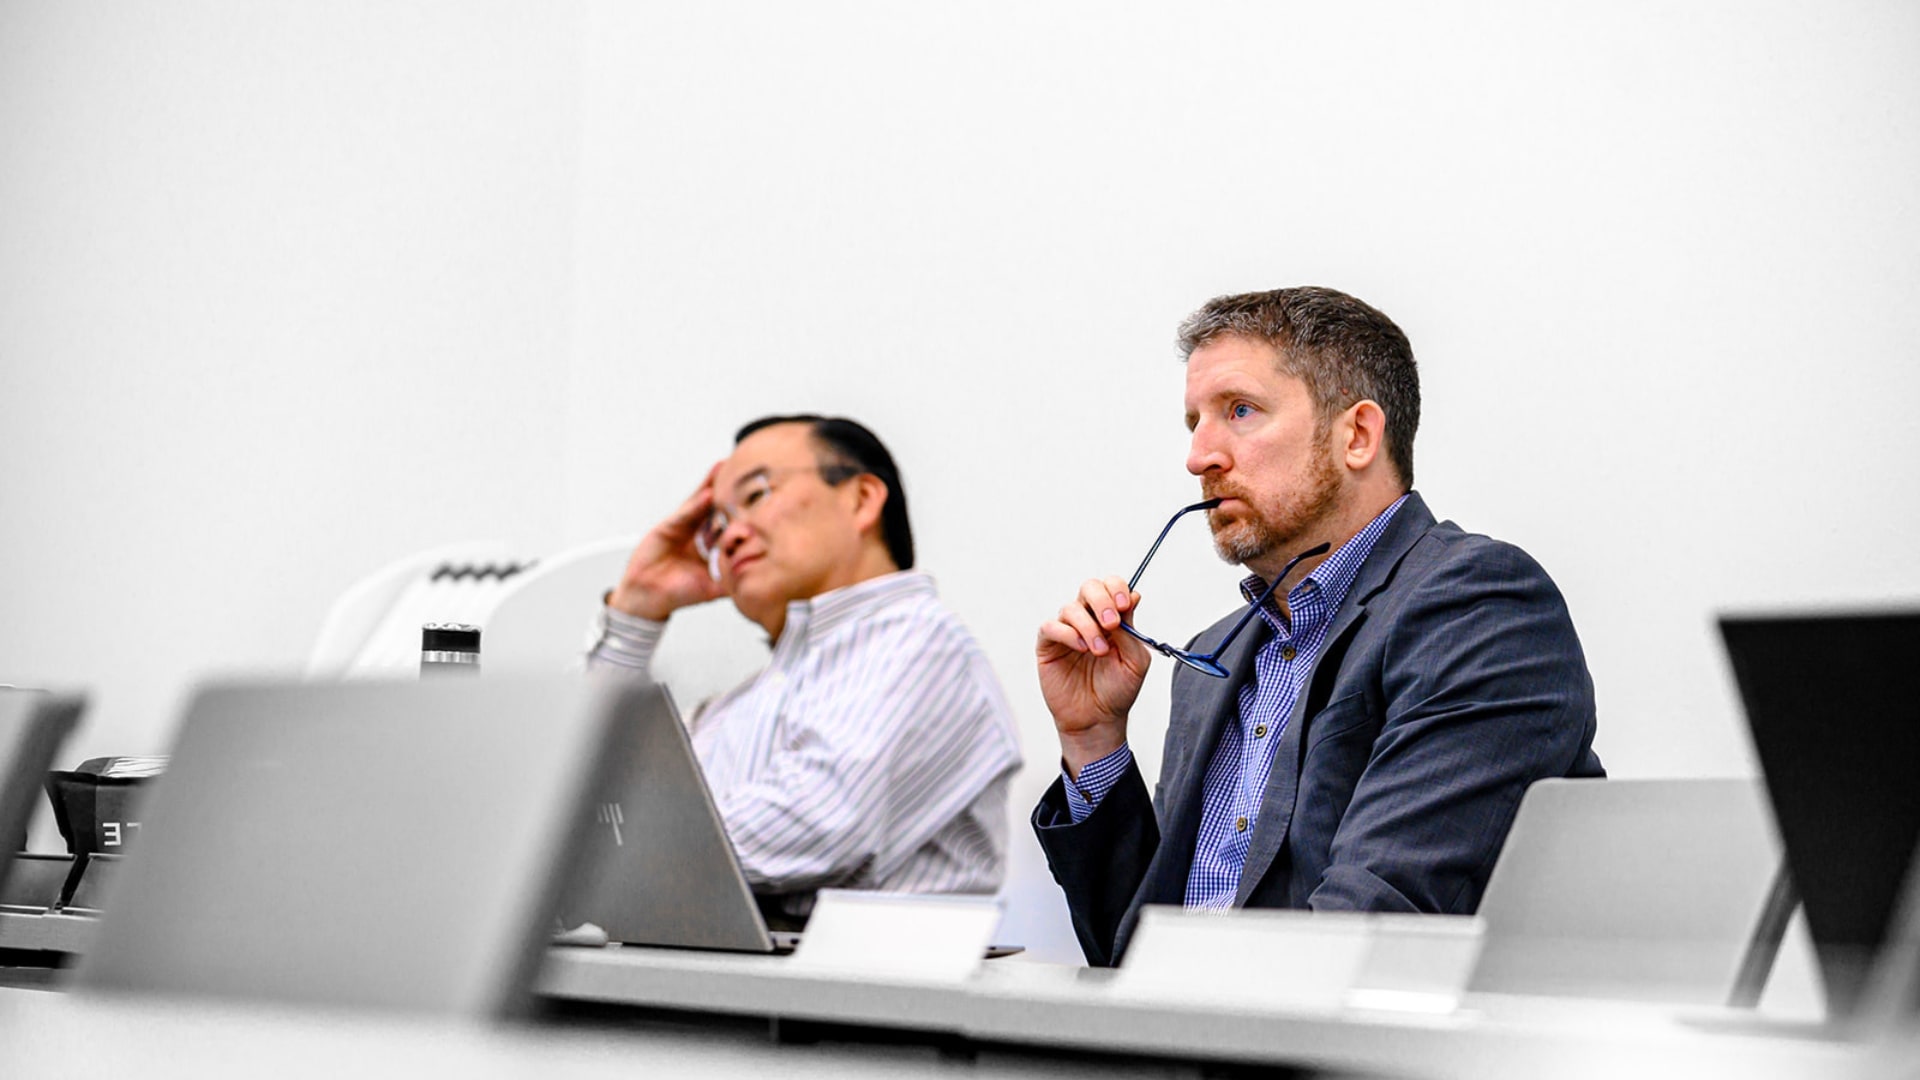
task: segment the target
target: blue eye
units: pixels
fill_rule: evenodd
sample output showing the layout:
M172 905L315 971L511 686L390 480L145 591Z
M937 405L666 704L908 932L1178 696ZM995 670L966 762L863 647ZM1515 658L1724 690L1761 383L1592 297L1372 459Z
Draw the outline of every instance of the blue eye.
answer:
M1230 416L1237 419L1245 418L1253 413L1253 407L1245 402L1234 404L1230 410Z

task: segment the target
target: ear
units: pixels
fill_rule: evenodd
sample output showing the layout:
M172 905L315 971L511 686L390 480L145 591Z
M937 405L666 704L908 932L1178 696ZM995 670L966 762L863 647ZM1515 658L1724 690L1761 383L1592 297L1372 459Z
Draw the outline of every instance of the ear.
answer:
M1379 404L1370 399L1363 399L1347 409L1336 422L1334 451L1339 454L1349 470L1359 472L1367 469L1378 459L1384 459L1385 415Z
M872 529L878 534L884 506L889 496L887 485L879 478L871 474L862 473L853 478L848 485L853 491L855 499L854 513L857 526L862 533Z

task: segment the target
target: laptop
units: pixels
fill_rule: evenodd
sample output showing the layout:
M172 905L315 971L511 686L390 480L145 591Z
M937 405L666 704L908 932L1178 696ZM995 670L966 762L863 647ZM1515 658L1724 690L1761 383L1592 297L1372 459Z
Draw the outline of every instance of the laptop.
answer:
M588 838L579 873L562 904L560 925L568 930L556 937L556 944L625 944L786 955L800 947L802 931L769 930L705 780L687 730L667 689L655 682L634 682L637 706L621 720L616 755L586 828ZM983 956L995 958L1023 952L1023 945L989 944ZM578 932L584 924L599 928L605 935ZM952 897L924 897L936 903Z
M487 1018L524 1011L565 879L573 871L581 817L587 813L620 718L638 707L630 687L565 677L321 684L234 684L203 687L188 704L167 768L144 804L143 831L110 884L98 937L76 973L81 990L166 994Z
M5 890L14 854L24 848L30 819L56 751L76 726L84 704L82 698L8 686L0 688L0 898L9 896Z
M1920 611L1723 616L1719 621L1784 848L1789 875L1803 907L1828 1002L1829 1027L1855 1033L1913 1023L1915 980L1920 974L1920 884L1910 872L1920 834Z
M743 873L671 695L662 684L635 683L636 707L624 717L614 743L616 750L593 808L579 875L562 904L561 922L570 927L590 923L602 929L610 941L631 944L764 953L792 951L793 934L771 935Z
M1758 936L1762 937L1781 857L1761 784L1751 779L1617 780L1555 779L1537 782L1527 790L1478 909L1486 932L1468 990L1479 993L1573 996L1692 1005L1726 1005L1751 989L1742 981Z

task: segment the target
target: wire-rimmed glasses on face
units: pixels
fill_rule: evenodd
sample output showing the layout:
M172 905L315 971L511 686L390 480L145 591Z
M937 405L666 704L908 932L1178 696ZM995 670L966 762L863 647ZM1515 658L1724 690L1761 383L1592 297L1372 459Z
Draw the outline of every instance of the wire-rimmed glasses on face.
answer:
M774 477L778 474L815 471L827 486L837 486L863 471L850 463L827 464L757 469L735 483L733 500L725 503L716 496L711 510L695 539L696 549L710 564L710 569L717 575L717 567L713 566L719 552L719 538L735 520L750 519L754 511L775 489Z
M1124 621L1119 625L1121 630L1155 650L1179 663L1212 677L1225 678L1230 672L1218 661L1260 608L1265 605L1277 587L1301 560L1328 552L1331 544L1322 544L1295 555L1273 579L1221 641L1213 652L1201 655L1158 641L1136 630L1130 623ZM1186 514L1217 507L1223 500L1214 498L1184 507L1171 517L1128 582L1128 591L1132 591L1173 526Z

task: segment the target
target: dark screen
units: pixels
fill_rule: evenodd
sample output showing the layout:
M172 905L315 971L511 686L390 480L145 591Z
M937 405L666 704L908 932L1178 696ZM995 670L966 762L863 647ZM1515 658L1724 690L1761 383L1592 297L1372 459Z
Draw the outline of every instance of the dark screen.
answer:
M1832 1014L1843 1016L1854 1010L1869 973L1869 963L1886 939L1920 832L1920 612L1721 619L1721 626L1794 879L1820 959Z

